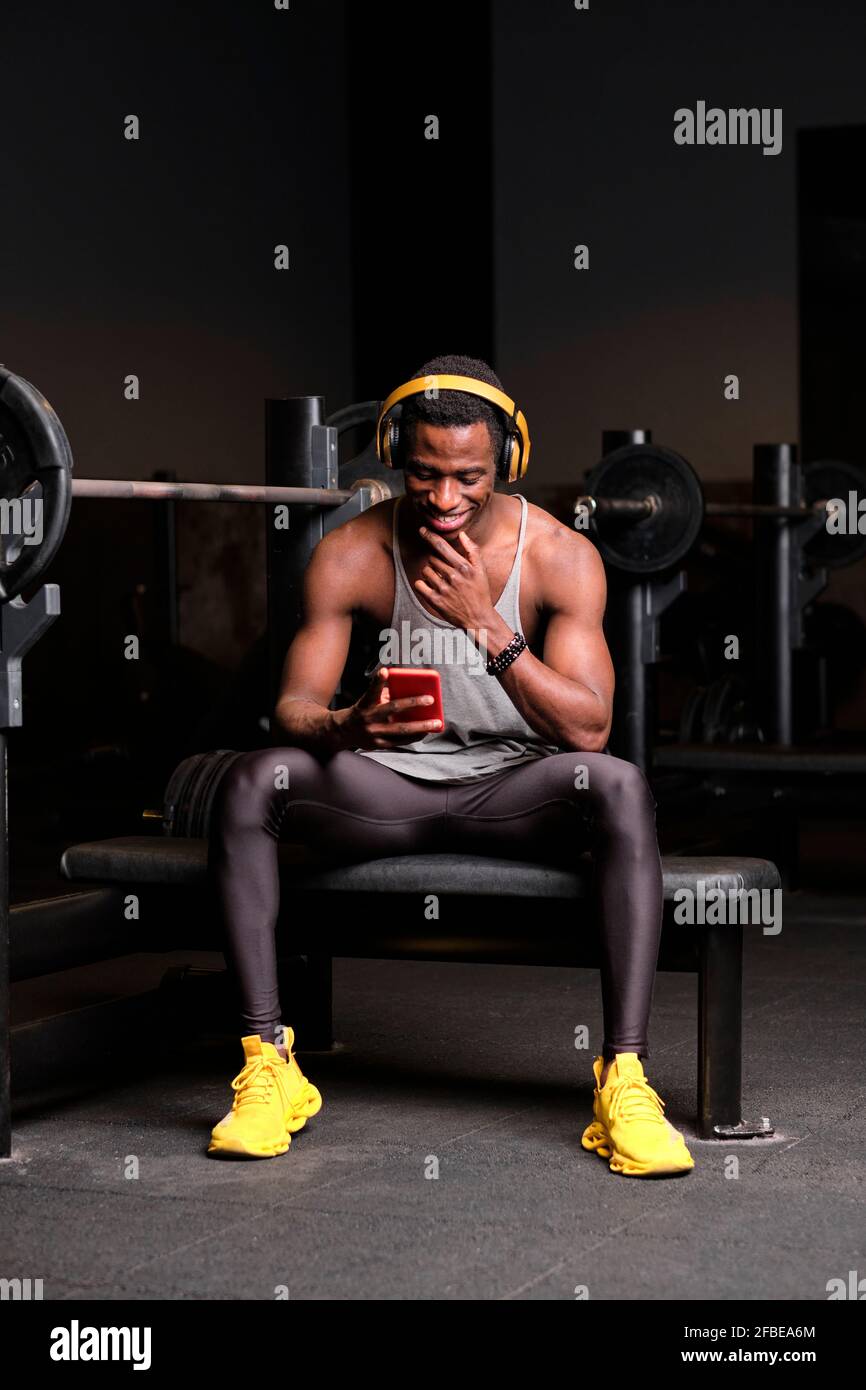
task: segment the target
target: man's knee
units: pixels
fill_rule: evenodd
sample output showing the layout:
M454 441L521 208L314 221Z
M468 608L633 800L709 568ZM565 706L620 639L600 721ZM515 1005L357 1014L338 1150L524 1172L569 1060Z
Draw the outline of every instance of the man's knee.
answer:
M235 829L243 825L260 824L274 800L300 790L315 773L317 765L312 755L305 750L292 747L276 747L245 752L238 757L227 770L220 784L214 806L214 816L223 826Z
M647 778L643 770L635 764L619 758L608 755L605 759L605 765L601 770L602 780L609 786L612 793L620 797L635 796L639 798L652 798L652 792Z
M632 820L637 823L646 818L654 816L657 806L650 784L644 772L637 765L610 755L591 755L587 769L587 788L596 815L601 819L610 817L618 824Z

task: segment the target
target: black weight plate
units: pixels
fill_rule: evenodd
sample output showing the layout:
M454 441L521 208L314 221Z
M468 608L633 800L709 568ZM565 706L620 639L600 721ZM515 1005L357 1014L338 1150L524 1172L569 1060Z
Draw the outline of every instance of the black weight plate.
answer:
M187 787L203 755L197 754L182 761L173 771L167 785L163 805L163 834L174 836L184 836L186 832Z
M375 425L381 409L381 403L376 399L351 404L338 410L327 417L325 422L327 426L337 428L339 436L349 429L368 423Z
M733 712L739 698L737 682L732 677L723 677L713 682L707 690L703 711L703 741L709 743L728 742Z
M597 498L638 499L654 494L661 505L655 513L642 519L625 519L602 515L590 522L602 557L612 566L629 573L652 574L674 567L688 552L700 532L704 513L703 494L699 479L689 463L675 452L655 445L639 444L625 446L606 455L589 474L586 491Z
M164 833L173 837L208 838L210 821L217 789L230 766L242 754L233 750L216 750L208 753L192 755L181 762L169 778L164 798L163 825Z
M0 531L0 603L12 599L34 582L51 561L65 534L70 511L72 455L68 440L57 416L49 404L29 382L0 366L0 497L10 500L27 497L42 503L41 538L39 544L28 544L24 536Z
M339 471L339 485L341 489L349 488L360 479L369 478L386 483L391 494L398 495L405 491L403 471L389 468L379 461L376 450L375 427L383 402L367 401L347 406L327 417L326 424L337 427L339 437L352 428L369 423L372 427L370 441L357 456L340 464Z
M236 751L221 750L220 752L213 754L210 766L210 774L202 787L199 800L198 815L195 834L206 839L209 835L212 815L218 790L227 772L232 765L242 754Z
M690 692L682 711L679 726L679 743L689 744L701 742L702 716L703 707L707 692L705 687L700 687Z
M754 742L763 742L763 735L756 723L744 681L740 676L724 676L691 692L681 714L679 736L681 742L703 744Z
M207 814L215 775L226 755L220 750L203 755L188 786L185 810L185 834L196 839L207 835Z
M824 523L804 545L804 552L811 562L819 567L838 568L857 562L866 554L866 510L858 513L856 509L857 503L866 500L866 476L861 468L845 461L821 460L804 467L804 498L807 504L823 499L840 498L846 506L838 524L844 528L862 526L863 530L850 535L846 528L835 534ZM855 511L849 514L849 495L853 491Z

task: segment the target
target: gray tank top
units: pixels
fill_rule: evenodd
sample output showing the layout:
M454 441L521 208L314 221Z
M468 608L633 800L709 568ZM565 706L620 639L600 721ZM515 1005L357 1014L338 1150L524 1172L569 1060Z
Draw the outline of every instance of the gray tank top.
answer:
M380 633L380 656L364 673L370 679L381 666L430 666L440 670L445 729L392 749L354 750L399 772L418 779L447 783L466 783L523 762L558 753L561 749L547 742L524 720L496 676L487 675L484 657L465 632L428 612L410 586L400 552L397 529L399 497L393 507L393 552L395 564L395 594L390 631ZM518 494L522 509L518 541L513 567L495 609L512 630L522 634L519 606L520 574L528 511L526 499Z

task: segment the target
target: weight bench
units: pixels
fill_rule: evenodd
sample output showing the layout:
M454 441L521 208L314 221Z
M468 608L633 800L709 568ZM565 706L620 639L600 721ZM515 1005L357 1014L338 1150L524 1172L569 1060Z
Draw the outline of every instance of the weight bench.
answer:
M306 1033L307 1049L331 1046L331 961L334 956L591 967L601 964L589 895L591 860L586 852L570 867L451 853L394 856L348 865L324 864L305 846L280 843L281 908L277 928L278 953L307 956L307 987L314 995ZM674 893L682 887L697 892L699 882L725 890L778 889L781 881L775 863L755 858L663 858L665 914L658 968L698 974L697 1131L701 1138L749 1138L774 1132L766 1119L746 1124L741 1111L743 924L681 926L673 921ZM207 838L141 836L117 838L72 846L62 854L61 874L77 883L123 885L125 893L137 894L142 928L154 923L152 950L164 945L216 949L207 868ZM430 894L439 898L439 921L426 921L423 908ZM495 902L495 912L484 912L485 901ZM351 898L352 914L345 913L346 898ZM384 897L390 911L379 911Z

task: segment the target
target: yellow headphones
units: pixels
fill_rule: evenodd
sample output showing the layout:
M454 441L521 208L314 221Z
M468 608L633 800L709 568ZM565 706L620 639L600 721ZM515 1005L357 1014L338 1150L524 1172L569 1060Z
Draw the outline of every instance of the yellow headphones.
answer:
M399 467L401 402L408 397L425 393L433 387L437 391L456 390L480 397L497 407L504 416L505 437L501 454L497 463L496 476L499 481L513 482L523 477L527 470L531 446L526 419L514 401L494 386L474 378L458 375L442 374L426 376L410 380L393 391L384 402L379 415L376 430L376 450L379 461L390 468Z

